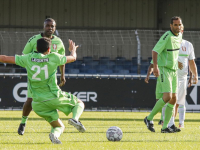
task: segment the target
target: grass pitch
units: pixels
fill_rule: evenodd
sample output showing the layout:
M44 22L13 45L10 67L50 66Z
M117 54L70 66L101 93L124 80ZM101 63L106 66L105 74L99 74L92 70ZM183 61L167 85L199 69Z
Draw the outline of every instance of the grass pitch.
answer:
M79 133L74 127L67 124L67 120L72 116L65 117L60 111L60 117L66 127L65 131L59 139L62 141L63 145L56 145L51 143L48 137L50 130L50 125L46 121L39 117L33 112L31 112L24 135L22 136L18 135L17 131L21 118L21 111L0 111L0 149L4 149L11 150L15 149L22 150L20 149L37 150L55 150L59 149L72 150L81 149L90 150L109 150L118 149L122 150L129 149L177 149L183 150L188 149L200 149L200 113L186 113L185 127L180 133L176 133L166 134L160 133L161 126L157 124L159 120L160 114L155 117L154 121L156 132L152 134L147 128L143 121L143 119L150 113L140 112L84 112L81 117L81 121L85 126L87 131L84 133ZM119 142L111 142L106 139L106 133L107 129L112 126L117 126L121 128L123 132L123 139ZM178 115L175 123L178 125Z

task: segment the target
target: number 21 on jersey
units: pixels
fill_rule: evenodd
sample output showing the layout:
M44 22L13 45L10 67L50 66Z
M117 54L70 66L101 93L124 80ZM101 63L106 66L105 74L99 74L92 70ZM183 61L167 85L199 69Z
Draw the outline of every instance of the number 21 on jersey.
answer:
M41 81L41 78L36 77L42 72L40 71L44 71L45 79L48 79L48 69L47 65L43 65L45 66L41 68L41 67L37 65L33 65L35 66L32 66L31 70L35 71L36 69L36 73L34 75L33 73L32 79L34 79L40 81Z

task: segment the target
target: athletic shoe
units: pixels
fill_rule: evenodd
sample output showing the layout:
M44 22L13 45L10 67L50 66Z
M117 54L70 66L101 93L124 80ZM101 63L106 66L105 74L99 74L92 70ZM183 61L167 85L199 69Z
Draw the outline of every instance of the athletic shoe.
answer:
M20 123L18 130L18 134L21 135L23 135L25 131L25 128L26 124L24 123Z
M62 142L53 134L55 133L50 133L49 136L50 139L53 144L62 144Z
M149 130L152 132L155 132L154 125L154 124L150 122L147 118L148 117L145 117L144 122Z
M184 123L180 124L179 123L179 128L184 128Z
M81 123L80 121L76 121L76 120L71 118L71 119L68 120L68 124L72 125L80 132L85 132L86 129L85 128Z
M178 128L173 124L170 128L169 126L169 129L175 132L180 132L182 130Z
M174 133L174 131L168 128L164 129L161 129L161 133Z
M163 124L163 120L160 120L158 123L158 125L162 125Z

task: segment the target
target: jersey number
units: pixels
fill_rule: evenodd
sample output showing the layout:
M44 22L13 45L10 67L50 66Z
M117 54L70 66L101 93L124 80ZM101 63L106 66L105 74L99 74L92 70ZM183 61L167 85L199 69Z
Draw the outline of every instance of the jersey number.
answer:
M40 81L41 81L41 78L37 78L37 75L41 73L42 70L44 70L45 75L45 79L48 79L48 68L46 64L45 66L41 68L40 66L34 65L35 66L31 66L33 67L30 69L34 71L36 67L36 72L37 73L33 74L32 79L34 79Z

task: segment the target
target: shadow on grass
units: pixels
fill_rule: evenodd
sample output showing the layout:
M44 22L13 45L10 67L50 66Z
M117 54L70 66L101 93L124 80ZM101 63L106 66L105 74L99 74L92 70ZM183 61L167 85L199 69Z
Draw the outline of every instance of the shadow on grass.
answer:
M74 134L91 134L104 133L102 134L106 133L106 129L105 131L100 131L102 132L95 131L95 132L91 130L92 131L83 132L85 133L76 132L72 132L64 131L64 134L69 134L67 133ZM24 133L26 134L34 134L32 133L37 134L39 133L40 134L49 134L49 131L46 132L42 131L38 131L30 132L31 131ZM128 132L123 132L123 134L128 133L136 134L141 133L152 133L150 131L144 132L139 132L141 131L135 132L130 132L132 131ZM0 132L0 133L4 134L2 133L9 134L9 133L12 134L16 134L14 136L22 137L23 136L19 135L15 132ZM160 135L160 132L156 132L153 134L158 134L159 133Z
M80 118L81 121L84 121L82 120L87 121L136 121L140 122L142 121L143 123L144 119L136 119L132 118L134 119L126 118ZM0 121L13 121L11 120L16 121L21 120L21 118L12 118L2 117L1 116ZM186 119L185 122L200 122L200 119ZM33 121L44 120L43 118L29 118L28 122L29 121ZM59 119L63 120L67 120L70 118L62 118L62 117ZM159 119L154 119L154 121L159 121ZM175 120L178 121L178 119Z
M167 140L157 140L153 139L151 140L128 140L124 141L126 140L118 141L102 141L104 140L100 141L90 141L86 140L76 141L63 141L62 139L63 144L66 142L74 143L72 142L77 143L87 142L94 143L92 142L97 143L109 143L107 142L114 143L112 142L117 143L121 142L126 143L131 142L135 143L134 142L136 143L141 142L146 142L144 143L149 142L156 142L163 143L168 142L172 143L171 142L175 143L184 142L190 143L199 142L198 140L190 140L192 141L187 140L189 141L179 140L174 141L173 139L173 141ZM25 145L29 145L34 144L32 145L39 144L51 144L50 142L48 143L37 142L31 143L24 143L18 142L20 143L0 143L3 145L11 145L16 144Z

